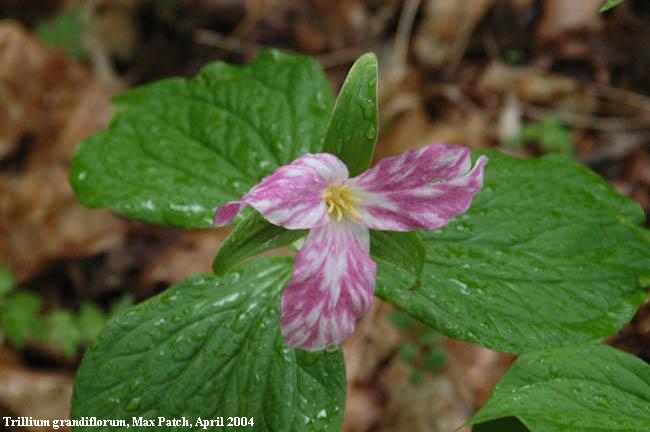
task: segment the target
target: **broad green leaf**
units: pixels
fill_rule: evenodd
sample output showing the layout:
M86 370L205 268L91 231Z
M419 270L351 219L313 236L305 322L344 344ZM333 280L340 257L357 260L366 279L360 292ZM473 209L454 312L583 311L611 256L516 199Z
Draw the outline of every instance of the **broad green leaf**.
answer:
M291 274L292 260L284 258L258 260L248 264L245 270L232 272L227 276L201 275L187 279L111 320L83 359L75 386L72 407L72 417L93 416L103 419L124 419L130 423L132 417L203 418L238 416L254 417L256 431L333 431L341 428L346 387L343 358L340 350L315 352L287 349L279 329L280 293ZM130 431L151 430L131 425ZM95 428L99 432L111 428Z
M373 259L378 265L378 271L385 283L395 283L399 286L406 286L410 290L416 289L420 283L420 277L425 260L426 251L420 236L415 232L400 233L400 232L370 231L371 244L370 252Z
M622 0L607 0L602 6L599 11L602 13L607 11L619 5L624 1Z
M518 353L544 348L601 339L614 333L630 320L638 306L646 302L650 278L650 233L643 228L644 214L637 204L620 196L599 176L568 158L552 155L533 160L524 161L490 152L490 161L486 167L485 184L467 213L457 218L445 228L421 234L427 253L420 284L414 284L411 279L385 261L378 260L377 295L447 335L500 351Z
M378 64L374 54L368 53L359 58L351 68L339 94L330 119L324 144L323 151L337 155L348 167L351 176L355 176L363 172L370 166L377 138L377 125L378 121L377 94Z
M216 208L227 201L237 199L277 167L288 163L305 153L320 151L332 103L331 90L322 69L310 58L266 50L247 67L237 67L219 62L207 66L193 80L171 79L135 89L116 99L121 111L115 115L108 131L93 136L82 143L76 153L71 174L71 183L80 201L88 207L108 207L121 214L149 222L187 228L210 226Z
M518 359L494 389L488 401L469 422L477 424L508 417L517 417L533 432L637 432L650 430L650 366L638 358L604 345L559 348L527 354Z
M253 212L241 222L237 226L224 242L214 259L212 267L215 274L220 275L224 274L248 258L254 257L267 250L289 245L307 234L307 230L287 230L283 228L269 223L258 212Z

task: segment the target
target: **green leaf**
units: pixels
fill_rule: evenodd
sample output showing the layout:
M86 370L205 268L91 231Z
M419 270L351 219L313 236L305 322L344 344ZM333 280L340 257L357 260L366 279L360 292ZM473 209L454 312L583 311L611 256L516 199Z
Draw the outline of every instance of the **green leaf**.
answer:
M73 59L83 59L86 55L86 51L83 40L86 29L78 11L75 10L62 13L50 22L43 22L39 23L35 30L38 37L47 44L63 52L69 57Z
M625 431L634 432L650 430L650 366L638 358L604 345L561 348L527 354L518 359L494 389L488 401L469 422L476 424L516 415L532 432L590 432Z
M267 222L258 212L253 212L241 222L227 238L219 250L213 261L212 267L215 274L222 275L229 271L245 260L268 250L289 245L307 234L307 230L288 230Z
M417 349L411 342L406 342L399 348L398 353L399 357L405 362L410 364L414 363L417 353Z
M78 323L81 333L83 342L89 343L95 340L108 320L107 314L93 304L86 303L81 306L78 317Z
M10 296L4 300L0 318L0 323L4 330L5 335L12 344L19 348L23 347L31 337L40 340L44 339L46 332L46 328L39 316L41 306L41 302L39 297L31 293L23 292L19 292Z
M645 216L637 204L620 196L599 176L570 159L556 155L525 161L490 152L490 161L486 167L485 184L469 211L442 229L421 234L427 253L420 284L414 286L412 280L393 268L388 261L378 260L378 277L376 295L449 336L478 344L498 351L520 353L545 347L560 346L601 339L614 333L630 320L638 306L646 302L650 268L650 232L642 228Z
M387 283L394 283L400 286L406 286L410 289L416 289L420 283L420 276L424 265L426 252L425 247L418 233L414 232L400 232L370 231L370 238L371 242L370 251L372 257L378 265L378 276Z
M9 268L0 267L0 305L2 302L2 298L13 289L15 281L14 280L14 276L12 272Z
M367 53L358 59L351 68L339 94L330 119L324 144L323 151L337 155L348 167L351 176L355 176L363 172L370 166L377 138L378 109L377 104L377 90L378 66L376 56L371 53Z
M520 147L525 141L535 141L544 152L554 152L566 155L572 155L575 150L573 146L573 141L571 131L565 127L560 117L556 115L552 115L538 122L527 124L520 136L506 143L506 145L513 147Z
M440 333L434 330L426 330L418 335L417 339L419 344L426 345L432 345L441 341L443 337Z
M409 376L409 381L411 385L415 386L420 385L423 381L425 377L425 373L422 371L413 371Z
M80 201L88 207L108 207L121 214L148 222L188 228L211 226L215 208L227 201L237 199L280 165L286 164L305 153L320 151L332 103L331 90L322 69L311 58L267 50L246 67L237 67L219 62L207 66L193 80L171 79L134 89L116 100L121 110L114 118L108 131L93 136L80 145L74 158L70 181Z
M112 316L122 312L130 308L134 303L134 299L130 295L126 294L121 297L110 306L110 315Z
M622 0L607 0L600 9L599 11L602 13L607 11L619 5L624 1Z
M437 372L443 369L447 362L447 351L442 347L435 347L428 353L424 361L424 367L428 370L433 372Z
M82 333L76 319L70 312L63 310L55 310L47 317L48 325L48 341L55 345L65 356L70 358L76 355L77 351L81 344L82 340Z
M79 370L72 403L72 417L93 416L104 419L124 419L130 423L132 417L155 419L159 416L178 418L185 416L192 419L237 416L254 417L256 431L338 431L342 423L346 386L343 358L340 350L313 352L287 349L279 329L280 292L291 276L292 260L283 258L258 260L248 264L245 270L232 272L227 276L201 275L187 279L111 320L84 358ZM151 430L131 425L130 431ZM99 432L111 428L94 428Z
M400 331L407 331L413 329L418 322L405 313L401 311L393 311L388 314L388 318L390 322L394 328Z

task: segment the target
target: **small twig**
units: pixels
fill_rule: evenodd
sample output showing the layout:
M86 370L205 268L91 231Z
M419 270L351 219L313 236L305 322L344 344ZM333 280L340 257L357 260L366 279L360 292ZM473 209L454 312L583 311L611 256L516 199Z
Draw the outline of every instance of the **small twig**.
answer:
M594 87L597 92L600 93L603 98L607 98L618 101L631 107L636 108L642 111L650 112L650 98L641 94L604 84L595 84Z
M238 38L203 29L195 29L192 34L193 40L197 43L222 49L227 51L245 55L253 55L266 48L265 46L260 45Z
M98 80L104 84L112 93L119 93L127 86L120 78L114 68L109 54L101 41L92 30L91 23L96 12L97 4L97 0L88 0L82 7L80 11L80 18L89 30L84 33L83 40L84 45L87 50L94 73Z
M403 68L406 66L408 51L415 17L420 5L420 0L406 0L400 17L396 34L394 41L394 64L396 67Z
M465 95L458 85L452 84L436 84L428 87L428 89L431 94L443 96L461 108L464 112L476 115L488 124L491 124L492 121L486 113L469 98Z
M496 38L492 32L487 32L483 34L482 39L483 45L488 56L492 62L505 63L498 44Z
M315 57L318 62L324 69L328 69L339 66L352 63L365 52L361 47L348 47L322 54Z
M379 89L379 100L386 100L389 95L393 90L397 89L406 76L408 52L413 24L417 11L420 5L420 0L406 0L400 16L397 31L393 43L393 50L392 57L389 68L383 75L383 79Z
M523 112L534 120L541 120L551 115L558 115L564 123L574 128L601 131L622 131L645 130L650 129L650 117L600 117L580 113L565 111L560 111L530 104L522 104Z
M461 23L458 37L454 41L451 50L450 56L446 70L446 74L450 75L454 73L461 61L471 40L472 35L476 27L480 21L480 17L474 20L464 19ZM486 0L482 15L486 14L493 2L493 0Z
M370 17L370 23L368 27L369 31L370 40L378 43L385 33L388 26L397 12L397 4L390 3L382 6L376 14Z
M198 29L193 31L193 40L197 43L214 47L246 56L252 56L265 49L269 49L272 47L262 45L212 31L204 29ZM315 59L326 69L346 64L351 63L365 51L360 47L349 47L315 56ZM291 50L284 50L290 52L295 52Z

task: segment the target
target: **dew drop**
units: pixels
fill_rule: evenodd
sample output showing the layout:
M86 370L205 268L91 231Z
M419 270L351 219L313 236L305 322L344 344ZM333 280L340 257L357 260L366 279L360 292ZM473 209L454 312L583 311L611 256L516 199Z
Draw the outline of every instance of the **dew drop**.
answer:
M371 120L374 118L375 112L375 105L370 100L366 100L368 101L365 101L361 104L363 115L367 120Z

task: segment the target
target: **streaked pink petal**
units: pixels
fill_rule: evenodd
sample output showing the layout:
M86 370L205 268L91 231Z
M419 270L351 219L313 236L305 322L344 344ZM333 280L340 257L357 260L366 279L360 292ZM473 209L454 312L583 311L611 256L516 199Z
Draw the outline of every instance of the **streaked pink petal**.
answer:
M430 230L444 226L453 218L467 211L474 197L481 189L483 182L483 169L489 158L481 156L471 170L471 153L469 149L457 146L432 144L421 149L408 151L400 156L383 159L375 166L359 176L350 180L351 191L361 199L357 209L361 215L361 223L371 229L394 231L408 231L420 228Z
M343 343L353 332L356 320L366 312L372 301L375 283L376 267L369 255L369 229L353 223L332 223L321 227L312 229L297 256L292 279L283 292L281 306L281 329L288 346L312 351Z
M217 209L214 219L213 224L216 227L220 227L225 226L231 223L232 221L246 204L245 204L240 201L231 201Z
M333 183L340 183L346 180L349 176L347 168L335 155L323 153L321 154L307 154L297 159L290 164L279 168L271 175L255 186L238 202L231 202L217 210L215 218L215 226L220 226L231 222L237 212L247 205L254 207L265 219L274 224L290 229L306 229L322 226L329 222L326 206L321 196L327 187ZM235 204L240 206L235 210Z

